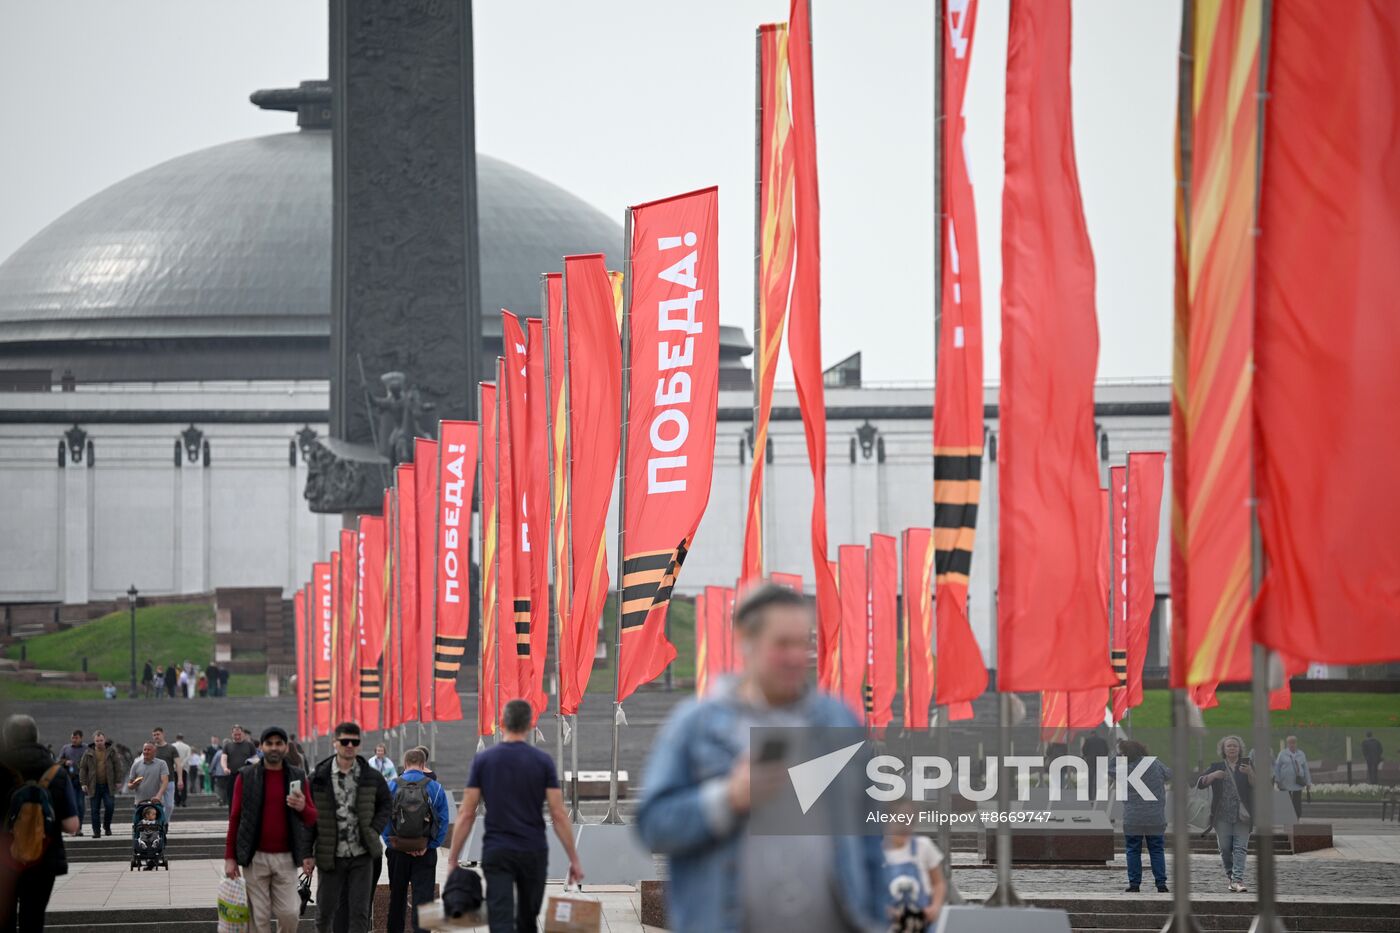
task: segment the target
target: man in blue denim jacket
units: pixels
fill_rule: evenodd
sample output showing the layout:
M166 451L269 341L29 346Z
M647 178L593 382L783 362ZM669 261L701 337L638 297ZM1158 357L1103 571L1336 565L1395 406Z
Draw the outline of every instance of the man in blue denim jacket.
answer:
M812 689L806 681L812 614L802 596L784 587L765 585L752 592L737 606L734 625L741 639L744 674L722 680L708 699L684 704L672 714L656 742L646 769L636 827L651 851L669 856L668 928L679 933L694 931L786 930L814 933L884 929L883 859L878 835L781 836L749 833L748 815L776 793L787 779L783 762L750 764L749 733L752 727L854 727L860 724L843 702ZM851 809L866 803L852 799Z

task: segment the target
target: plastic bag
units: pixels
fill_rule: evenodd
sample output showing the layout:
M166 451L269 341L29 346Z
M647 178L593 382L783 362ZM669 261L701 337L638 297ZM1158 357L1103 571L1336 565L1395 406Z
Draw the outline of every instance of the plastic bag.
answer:
M218 891L218 933L246 933L250 928L250 911L248 903L245 880L241 876L236 878L225 877L221 882Z

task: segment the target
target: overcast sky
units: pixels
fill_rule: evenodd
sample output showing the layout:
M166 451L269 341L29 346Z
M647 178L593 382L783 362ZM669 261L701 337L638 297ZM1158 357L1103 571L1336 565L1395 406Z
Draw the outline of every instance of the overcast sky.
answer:
M509 160L571 190L620 221L624 206L717 182L721 188L722 320L748 327L752 322L754 25L787 17L786 0L477 0L475 5L478 150ZM0 17L0 259L64 211L114 182L160 161L221 142L293 128L292 114L261 112L246 101L249 91L327 76L326 0L121 0L3 0ZM867 381L931 380L932 0L812 0L823 233L824 359L828 364L861 349ZM1101 377L1163 377L1171 370L1172 162L1179 0L1074 0L1074 113L1081 186L1097 263ZM988 379L998 373L1002 150L1007 0L981 0L967 113L982 262Z

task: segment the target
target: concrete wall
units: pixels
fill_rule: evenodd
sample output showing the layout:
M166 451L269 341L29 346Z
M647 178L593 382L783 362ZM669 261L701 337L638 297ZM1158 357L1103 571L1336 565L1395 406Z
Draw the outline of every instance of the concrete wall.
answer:
M325 409L325 384L249 384L130 388L0 396L0 601L85 601L122 594L132 582L144 593L209 592L219 587L282 586L288 596L333 545L340 517L311 515L301 496L306 468L288 463L288 445L301 425L297 423L200 423L195 412ZM930 403L929 388L830 389L827 457L829 546L866 542L873 531L897 535L904 528L932 523L930 440L928 415L910 413ZM732 585L739 571L750 464L739 452L748 421L724 421L718 429L711 499L677 589L691 595L706 585ZM813 581L808 533L812 488L801 421L775 420L771 429L774 453L765 491L767 569L801 573L811 593ZM94 442L95 464L57 465L57 444L72 421L28 425L6 421L4 413L51 409L61 404L75 410L186 410L211 444L211 466L173 461L174 443L185 422L83 425ZM997 477L996 465L985 459L970 596L974 630L989 659L993 656ZM1130 450L1168 450L1170 425L1165 414L1099 417L1109 441L1109 463L1121 464ZM1166 405L1167 384L1101 385L1099 402ZM884 442L885 462L849 448L865 418L841 416L855 406L874 411L869 419ZM1156 577L1158 594L1168 593L1170 488L1164 498ZM721 397L721 409L742 409L751 403L748 393L726 393ZM610 569L615 577L616 503L608 537ZM778 391L776 409L796 407L792 391ZM1147 663L1164 663L1167 640L1157 639L1160 656Z

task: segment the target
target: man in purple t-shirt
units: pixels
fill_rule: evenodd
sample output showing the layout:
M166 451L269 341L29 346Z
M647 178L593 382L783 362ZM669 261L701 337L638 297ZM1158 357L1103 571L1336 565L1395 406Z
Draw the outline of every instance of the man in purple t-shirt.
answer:
M506 703L502 717L502 742L474 756L449 852L449 865L455 866L472 830L479 804L485 802L486 812L481 864L486 883L486 897L491 933L534 931L543 899L548 863L548 848L542 810L547 803L553 829L569 859L568 884L584 879L552 757L529 744L527 739L534 720L532 707L526 700L514 699Z

